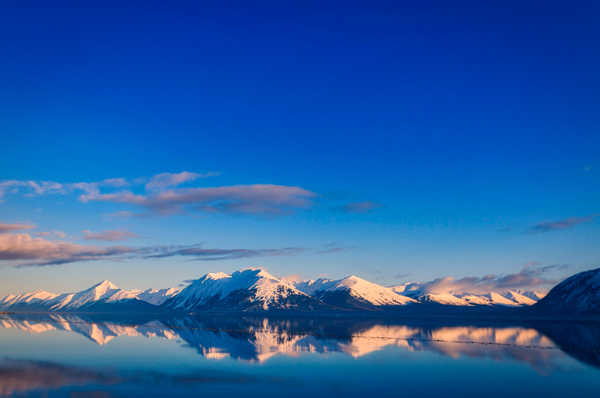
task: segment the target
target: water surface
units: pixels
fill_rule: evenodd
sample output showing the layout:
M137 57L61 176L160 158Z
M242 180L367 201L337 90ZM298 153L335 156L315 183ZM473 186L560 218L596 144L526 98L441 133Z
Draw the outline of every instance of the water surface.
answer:
M563 397L575 394L580 397L597 397L600 393L600 328L598 324L553 323L523 324L489 324L466 321L336 319L195 318L129 320L121 317L62 315L0 315L0 396L98 397L147 396L189 397L216 394L223 396L361 396L370 395L385 396L418 395L423 397L484 395L488 397L525 396Z

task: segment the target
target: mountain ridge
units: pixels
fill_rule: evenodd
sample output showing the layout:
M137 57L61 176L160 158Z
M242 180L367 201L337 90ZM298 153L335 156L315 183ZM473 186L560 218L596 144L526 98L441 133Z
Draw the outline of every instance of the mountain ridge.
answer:
M537 302L536 297L543 296L538 292L528 292L508 290L502 293L494 291L473 293L431 292L424 289L422 284L412 283L389 287L377 284L354 275L339 279L319 279L293 282L284 278L279 278L259 267L239 270L229 274L221 272L208 273L193 281L183 288L145 289L122 289L108 280L104 280L82 291L58 294L40 290L19 294L12 294L0 299L0 310L53 312L138 311L208 312L212 311L249 312L284 311L308 312L313 311L404 311L427 307L484 309L497 308L533 308Z

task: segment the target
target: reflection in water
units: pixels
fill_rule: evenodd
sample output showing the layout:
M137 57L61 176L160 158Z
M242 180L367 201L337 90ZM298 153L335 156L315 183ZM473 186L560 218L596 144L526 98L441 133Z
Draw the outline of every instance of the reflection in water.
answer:
M302 353L341 353L358 358L390 346L400 347L409 351L430 351L454 358L467 357L487 357L499 359L512 359L528 363L538 369L549 367L558 347L584 363L600 366L600 332L598 327L582 325L541 324L534 327L502 326L463 326L405 325L363 320L321 320L297 319L291 320L244 318L229 319L219 318L190 318L141 321L133 324L111 320L92 320L73 315L48 314L36 316L11 316L3 315L0 319L0 326L36 334L54 330L62 330L80 334L100 345L104 345L120 336L140 336L182 341L185 345L193 348L205 358L217 360L227 358L245 361L263 362L277 355L296 356Z
M43 388L48 389L61 387L65 385L83 385L91 383L102 384L117 383L117 377L105 375L100 373L78 368L63 366L48 362L4 359L0 363L0 396L9 395L14 393Z
M261 381L257 378L232 372L217 372L187 373L180 375L172 375L159 372L141 371L118 374L113 370L91 370L84 367L66 366L50 362L25 360L4 359L0 361L0 397L33 390L54 389L66 386L83 386L87 385L100 386L106 386L129 383L153 386L211 384L209 383L245 384ZM269 382L279 381L269 377Z
M527 374L527 378L543 378L538 384L532 383L531 395L569 391L576 384L582 396L596 396L595 383L589 379L576 379L571 372L562 372L566 357L564 353L586 364L600 367L600 329L597 325L546 323L525 325L435 324L430 321L343 319L284 319L201 317L127 320L96 315L54 314L4 315L0 316L0 344L7 350L14 340L17 348L0 354L0 396L160 396L181 397L222 394L265 397L296 396L363 396L376 388L380 396L397 395L396 382L401 382L402 391L409 395L438 396L447 393L443 383L430 387L423 395L421 378L444 378L455 387L457 395L505 396L523 393L524 383L506 383L490 386L491 381ZM60 364L63 350L83 359ZM147 354L137 363L120 366L130 358L136 358L143 350ZM77 342L71 337L82 335L98 346ZM489 359L507 366L481 367ZM39 341L35 348L28 348L30 340ZM56 344L65 344L56 351L52 348ZM124 355L114 355L130 346ZM189 360L183 364L180 358L188 356ZM417 371L420 362L424 366Z

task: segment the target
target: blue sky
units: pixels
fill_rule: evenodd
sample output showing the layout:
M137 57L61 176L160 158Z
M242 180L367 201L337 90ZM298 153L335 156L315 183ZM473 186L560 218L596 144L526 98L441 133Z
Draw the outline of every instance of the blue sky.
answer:
M598 76L599 5L589 2L544 2L460 3L448 8L445 2L408 6L392 2L330 2L264 2L251 6L240 2L190 3L134 2L127 6L104 1L101 8L62 1L52 5L20 1L7 4L0 18L3 51L0 132L4 149L0 158L0 181L5 181L0 211L0 239L1 293L41 287L57 291L78 289L105 278L125 287L170 286L213 270L227 271L262 264L274 274L339 277L352 273L383 284L434 278L514 274L526 267L565 265L548 279L597 266L600 255L598 240L600 214ZM205 261L208 252L198 250L242 250L225 254L239 257ZM146 188L153 176L169 172L172 184ZM69 184L124 179L96 185L93 195ZM58 182L62 189L33 189L29 182ZM17 236L33 238L35 254ZM115 256L100 252L117 246L124 249ZM170 191L178 204L157 198ZM15 223L36 228L16 229ZM138 199L123 197L128 191Z

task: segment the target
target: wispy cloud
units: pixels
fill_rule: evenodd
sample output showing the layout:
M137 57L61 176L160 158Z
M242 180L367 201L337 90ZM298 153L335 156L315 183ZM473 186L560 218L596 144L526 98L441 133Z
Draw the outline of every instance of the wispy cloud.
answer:
M126 179L122 178L112 178L94 182L86 182L64 183L53 181L16 180L6 180L0 181L0 198L3 198L7 193L14 194L21 193L26 196L37 196L49 194L68 194L77 191L83 191L89 193L99 192L101 187L121 188L130 185Z
M486 293L492 291L497 291L501 292L509 290L532 290L537 288L546 287L556 284L561 278L551 277L553 271L559 271L564 270L570 266L566 265L554 265L540 266L535 263L531 263L524 266L522 270L517 273L501 275L497 274L491 274L480 277L465 277L457 279L450 277L446 277L435 279L429 282L409 284L408 289L415 290L424 293L444 293L461 294L470 293L475 294Z
M0 235L0 261L13 261L15 266L37 266L62 264L80 261L87 261L100 259L135 252L135 249L124 247L103 247L80 245L62 241L51 241L40 237L38 238L31 237L29 234L22 233L20 234L4 234Z
M276 215L289 213L295 210L310 207L316 194L301 187L269 184L238 185L211 187L195 187L181 188L180 184L219 174L214 171L202 174L184 171L179 173L160 173L148 179L134 179L130 182L122 178L113 178L95 182L60 183L49 181L42 182L9 180L0 181L0 198L7 193L31 196L50 194L60 194L79 193L78 199L82 202L111 202L141 207L149 213L167 215L184 211L218 213ZM119 215L132 215L131 211L112 213ZM120 189L132 185L131 189Z
M14 234L0 234L0 264L9 262L9 266L23 267L30 266L45 266L108 259L112 260L145 259L155 259L173 257L183 257L194 260L205 261L212 261L259 257L286 256L292 256L304 253L323 253L318 249L298 247L266 248L253 249L245 248L205 248L202 244L188 245L161 245L143 247L121 246L101 246L76 244L71 242L48 240L41 237L33 237L26 233ZM109 233L105 237L103 233L115 231L104 231L101 236L105 238L115 238Z
M335 211L340 211L346 213L367 213L372 211L378 208L382 207L382 205L378 203L370 201L365 201L361 202L356 202L348 203L344 205L335 207L332 209Z
M32 229L36 227L35 225L17 223L11 224L4 223L0 223L0 233L4 233L22 230Z
M206 178L221 175L217 172L197 173L184 171L179 173L161 173L153 176L145 186L148 191L162 190L171 187L177 186L187 182L202 178Z
M549 221L541 222L537 224L532 226L529 230L529 232L534 233L541 233L554 231L559 230L567 229L583 223L590 222L600 215L594 214L584 217L572 217L560 220L554 221Z
M95 232L89 230L85 230L82 231L84 240L114 241L121 241L129 239L138 237L139 236L129 231L113 230L109 230L105 231Z
M187 247L173 250L167 250L161 253L147 256L149 258L160 258L178 256L192 257L197 260L206 261L224 260L256 257L287 256L296 255L308 251L309 249L298 247L290 247L274 249L207 249L200 247Z
M154 194L135 194L129 191L106 194L87 194L79 196L82 202L97 201L121 203L141 206L151 211L161 214L171 214L186 209L194 211L253 214L283 214L296 209L309 207L312 203L312 199L317 194L299 187L263 184L243 185L203 188L189 188L168 190Z

